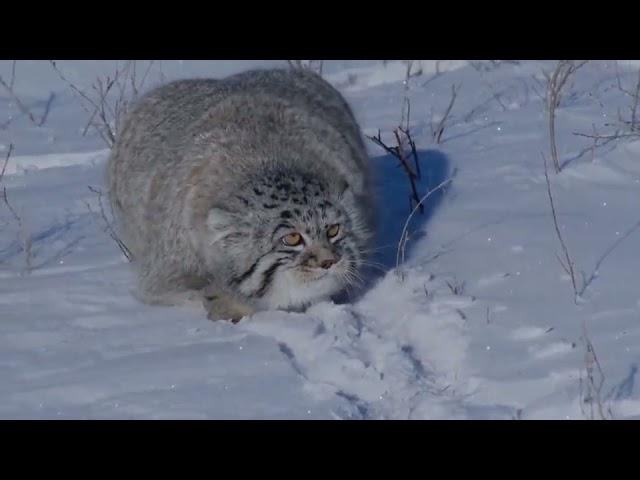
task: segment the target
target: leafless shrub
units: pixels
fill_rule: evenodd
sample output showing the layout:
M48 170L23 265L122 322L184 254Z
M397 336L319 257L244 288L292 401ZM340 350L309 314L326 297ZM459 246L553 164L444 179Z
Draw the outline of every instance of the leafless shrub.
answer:
M598 277L600 268L606 259L628 238L633 234L640 229L640 221L638 221L617 238L613 244L607 248L597 261L590 275L587 278L586 274L582 273L583 285L578 295L583 296L586 290L593 282Z
M474 69L480 73L483 72L487 72L495 70L500 67L506 64L513 65L519 65L521 61L515 60L482 60L478 61L469 61L469 63Z
M114 74L103 77L98 77L92 85L89 91L83 90L69 80L58 67L55 61L51 60L50 63L57 74L79 100L83 109L88 114L88 121L83 130L83 137L91 129L97 132L100 137L109 148L113 146L116 136L119 131L120 124L130 105L139 95L144 86L154 62L150 61L140 77L138 70L138 62L130 60L121 67L116 67Z
M55 96L56 95L52 92L49 96L42 114L38 116L31 111L24 103L14 91L16 65L17 61L13 60L12 65L11 77L8 82L0 75L0 84L15 103L22 114L26 115L35 126L40 127L45 123ZM6 128L10 122L10 120L3 124L1 128Z
M530 77L534 84L531 85L531 89L534 93L537 98L544 104L546 111L547 106L547 102L546 87L545 83L539 79L537 75L531 75Z
M404 94L401 115L400 127L404 128L404 130L408 131L410 127L410 118L411 108L409 94L411 78L422 75L422 67L420 66L417 71L413 71L415 60L409 60L405 62L407 66L404 82L403 80L404 88Z
M10 144L3 164L2 170L0 170L0 183L1 183L4 177L8 163L14 148L13 144Z
M460 86L456 87L455 85L451 85L451 97L448 105L445 111L440 119L436 125L432 120L430 126L431 132L431 136L434 143L439 144L441 143L443 134L450 120L450 115L456 100L457 96Z
M380 129L376 136L368 136L366 137L398 160L409 181L410 186L409 203L409 210L410 214L416 207L422 215L424 211L424 207L420 200L416 181L421 179L421 172L419 159L415 143L410 133L411 105L409 94L409 87L411 78L422 74L422 70L413 71L414 61L407 61L407 66L404 83L404 94L400 125L393 130L395 145L391 146L383 141ZM440 143L444 131L450 118L450 114L457 96L458 88L452 84L452 96L446 110L436 126L431 122L432 137L435 143ZM413 159L413 164L409 159Z
M640 137L640 132L633 132L625 133L617 130L610 134L600 134L594 129L593 133L589 134L578 132L574 132L574 135L587 138L593 140L593 145L587 148L588 151L592 151L594 149L607 144L608 143L615 140L631 138L635 139Z
M406 248L409 237L408 228L411 220L422 204L432 195L437 192L446 188L453 180L458 170L454 170L451 176L429 191L424 195L410 213L404 225L398 245L396 256L396 271L402 280L404 277L400 269L401 264L403 264L405 260Z
M546 182L547 190L552 216L556 234L561 246L563 253L562 257L555 255L564 270L570 277L574 293L574 302L577 303L582 289L578 287L576 269L559 227L554 201L551 188L546 157L542 154L544 165L544 171Z
M591 140L591 144L584 148L576 155L571 159L564 162L562 166L566 166L570 161L574 161L582 157L587 154L590 154L590 158L592 162L595 160L595 151L614 141L626 136L617 130L611 134L602 135L597 130L595 124L592 124L592 133L588 134L579 132L573 132L574 135L587 138Z
M382 141L380 129L377 136L366 136L372 141L398 160L409 181L411 192L409 195L409 210L413 210L414 204L418 207L422 215L424 208L420 202L420 198L417 190L416 181L421 178L421 174L419 160L415 144L409 131L397 126L393 133L396 141L396 146L389 146ZM413 166L410 161L409 156L413 159Z
M550 145L551 155L556 173L560 173L562 168L559 160L557 151L555 127L556 115L556 110L560 105L562 98L563 90L569 79L576 71L587 63L587 61L559 60L551 73L543 71L546 81L546 108L548 115L548 122Z
M428 79L426 81L422 83L422 87L425 87L430 83L438 78L442 75L441 66L441 64L442 60L437 60L435 63L435 73Z
M610 407L605 408L602 391L605 381L605 376L593 345L589 337L585 323L583 323L583 334L582 338L585 346L584 367L584 379L581 371L579 383L580 389L580 406L582 414L586 419L593 420L609 420L614 418Z
M594 124L592 133L574 132L574 135L591 139L594 142L590 149L592 151L601 146L613 141L627 139L640 139L640 69L638 69L638 75L631 90L623 86L622 79L618 70L616 74L617 86L618 90L628 97L630 101L628 108L628 116L626 116L618 109L617 122L611 123L607 123L603 126L615 129L612 132L604 134L598 132Z
M407 80L411 78L421 76L423 73L423 69L421 64L419 62L417 68L413 68L417 65L415 60L407 60L405 61L407 66L406 75Z
M639 67L635 84L635 85L631 91L623 87L622 81L619 72L617 72L617 85L619 90L631 99L631 103L629 107L629 118L624 118L619 111L618 118L621 124L626 127L629 132L640 136L640 69Z
M503 96L511 89L507 88L508 89L497 90L493 84L489 80L485 78L485 73L494 69L480 70L477 69L479 76L481 82L486 86L490 93L492 98L500 107L503 112L505 112L509 109L503 100ZM527 88L527 96L528 94L528 86Z
M15 82L16 73L16 69L17 61L13 59L12 63L11 78L9 84L9 85L12 90Z
M17 236L18 244L24 255L25 263L24 273L30 273L32 269L33 252L32 251L32 237L29 231L22 215L18 214L17 210L12 205L9 199L6 187L3 183L3 179L6 171L7 166L14 148L13 144L10 144L0 173L0 184L2 184L2 198L5 205L11 214L11 215L17 226L18 231Z
M100 211L98 213L94 211L89 203L85 202L87 208L91 214L95 217L99 216L101 218L103 225L103 231L108 234L117 245L123 254L130 263L133 259L133 256L130 250L117 234L114 229L112 223L107 216L104 207L102 199L104 194L100 189L90 186L89 185L88 189L97 196Z
M287 60L287 61L291 69L309 70L314 72L322 76L323 70L324 60Z

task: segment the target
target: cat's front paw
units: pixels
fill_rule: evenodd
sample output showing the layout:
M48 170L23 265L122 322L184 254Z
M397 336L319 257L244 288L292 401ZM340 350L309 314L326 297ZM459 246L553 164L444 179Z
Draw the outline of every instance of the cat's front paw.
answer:
M206 287L203 292L203 305L207 313L207 318L212 321L223 320L227 320L237 324L241 319L256 312L250 307L217 290L212 287Z

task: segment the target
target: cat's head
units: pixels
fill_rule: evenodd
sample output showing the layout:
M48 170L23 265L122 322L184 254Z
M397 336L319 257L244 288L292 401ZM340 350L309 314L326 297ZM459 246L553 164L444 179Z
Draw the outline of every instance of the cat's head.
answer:
M211 242L231 262L229 286L268 308L299 308L329 297L360 280L359 272L371 232L366 224L363 209L367 207L360 202L347 185L336 181L334 185L309 176L289 173L275 173L251 181L239 189L227 207L211 209L206 223Z

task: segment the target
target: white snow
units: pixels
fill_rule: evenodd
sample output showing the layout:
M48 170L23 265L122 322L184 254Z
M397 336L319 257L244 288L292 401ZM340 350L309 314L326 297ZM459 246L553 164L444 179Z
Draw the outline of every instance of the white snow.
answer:
M380 233L367 288L344 299L317 304L304 313L262 312L235 325L211 322L186 309L143 306L132 296L133 274L98 216L98 199L88 187L102 188L107 149L95 132L81 135L88 115L47 62L19 61L16 66L15 93L37 116L54 93L46 123L37 127L23 114L6 91L0 89L0 157L2 161L10 143L16 146L3 180L10 201L24 221L21 230L4 204L0 204L0 418L123 418L506 419L585 419L585 327L605 377L600 399L614 418L640 418L640 393L635 385L640 353L640 141L619 140L590 152L591 141L573 132L608 131L606 127L630 102L617 88L615 62L593 62L580 69L569 86L557 118L557 144L564 171L550 176L560 227L577 269L588 285L575 303L571 282L555 256L561 253L549 208L541 152L548 156L547 122L536 78L553 62L504 63L485 69L466 61L415 61L422 71L405 85L406 65L398 61L325 61L324 76L345 94L367 134L379 131L391 142L390 129L399 124L404 94L411 99L411 128L421 155L421 195L456 171L452 186L427 201L426 213L412 218L406 262L396 273L396 246L409 211L407 179L391 158L369 141L379 203ZM166 61L150 70L151 83L188 76L222 76L256 66L287 65L283 62ZM57 66L80 87L88 88L97 76L112 73L116 62L60 61ZM430 122L441 117L449 102L452 83L461 87L440 146L431 141ZM616 67L629 86L636 76L638 64L627 60ZM25 272L24 233L32 239L32 272ZM0 76L10 78L12 62L0 61Z

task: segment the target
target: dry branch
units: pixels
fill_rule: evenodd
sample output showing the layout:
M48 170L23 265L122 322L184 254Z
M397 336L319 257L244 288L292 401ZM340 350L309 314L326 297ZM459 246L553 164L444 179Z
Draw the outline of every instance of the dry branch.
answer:
M81 106L88 116L88 121L83 130L83 135L86 135L90 128L94 129L106 145L111 148L120 129L120 124L129 107L130 103L138 97L148 77L150 70L156 61L150 61L140 80L138 80L137 61L127 61L123 67L117 67L113 75L108 75L104 77L99 77L92 83L90 91L84 91L67 78L58 67L55 61L51 60L50 64L61 80L68 86L79 101Z
M15 78L15 62L14 64L14 69L12 72L12 78L8 84L0 75L0 84L6 91L15 103L19 110L25 115L26 115L33 124L40 127L44 124L48 116L51 104L55 96L52 92L46 103L44 112L38 119L36 116L22 101L15 93L13 89Z
M548 115L549 134L551 155L556 173L560 173L562 168L559 160L557 151L555 127L556 111L560 104L562 97L563 90L568 80L576 71L587 63L587 61L576 62L572 60L559 60L552 74L542 72L547 80L546 91L546 104Z
M3 201L16 223L18 228L18 243L25 256L25 273L30 273L32 269L32 260L33 256L32 251L32 238L28 231L24 219L18 213L9 200L8 194L6 186L2 185L2 197ZM8 163L12 154L14 148L13 144L10 144L0 173L0 183L2 183Z
M572 260L565 242L561 233L557 218L557 216L551 188L546 157L542 154L544 165L544 171L546 182L548 196L554 225L557 237L562 247L564 259L559 256L556 257L567 274L570 276L574 292L574 300L576 304L579 297L579 289L577 285L576 275L573 260Z
M455 103L460 86L456 87L455 85L451 85L451 97L448 105L441 119L436 127L434 128L432 123L431 127L432 139L437 144L441 144L442 136L445 130L450 114Z
M99 215L103 222L103 230L112 238L129 262L133 261L133 256L131 252L124 242L120 238L115 231L110 220L108 218L104 209L102 198L104 193L99 189L89 186L89 190L97 195L100 211ZM94 212L89 203L85 202L86 205L89 211L92 215L97 216L98 214Z
M586 322L583 322L583 340L585 344L585 350L584 363L586 378L585 380L580 375L580 407L583 414L587 419L592 420L598 419L602 420L613 419L613 415L610 408L605 408L602 396L602 390L606 379L592 342L589 337L586 326ZM588 414L584 407L586 403L589 407Z
M640 68L633 90L629 90L623 87L619 72L617 75L617 89L632 99L629 108L629 118L624 118L622 114L618 110L618 121L613 123L606 123L604 127L614 127L614 132L605 134L599 133L594 124L592 133L573 132L574 135L590 139L592 140L593 144L578 155L578 158L587 151L592 151L609 143L617 140L628 139L640 139L640 110Z
M416 180L420 180L420 171L419 160L415 144L408 130L404 130L401 126L394 130L394 136L398 145L390 147L382 141L380 129L377 136L366 136L372 141L398 160L400 165L405 172L409 181L411 192L409 196L410 212L414 205L419 206L421 215L425 208L419 203L420 198L417 189ZM410 148L410 154L413 159L414 168L409 161L407 149L407 142Z
M638 69L638 75L633 89L629 90L623 87L621 78L619 72L617 72L617 85L619 90L631 99L631 104L629 108L629 118L625 120L619 111L618 116L618 120L623 129L630 133L630 136L640 136L640 69Z
M408 232L408 228L411 220L417 211L431 195L447 187L454 179L456 172L455 169L451 176L429 191L424 195L413 209L405 222L398 245L396 257L396 271L400 272L400 266L405 260L406 245L409 237Z

